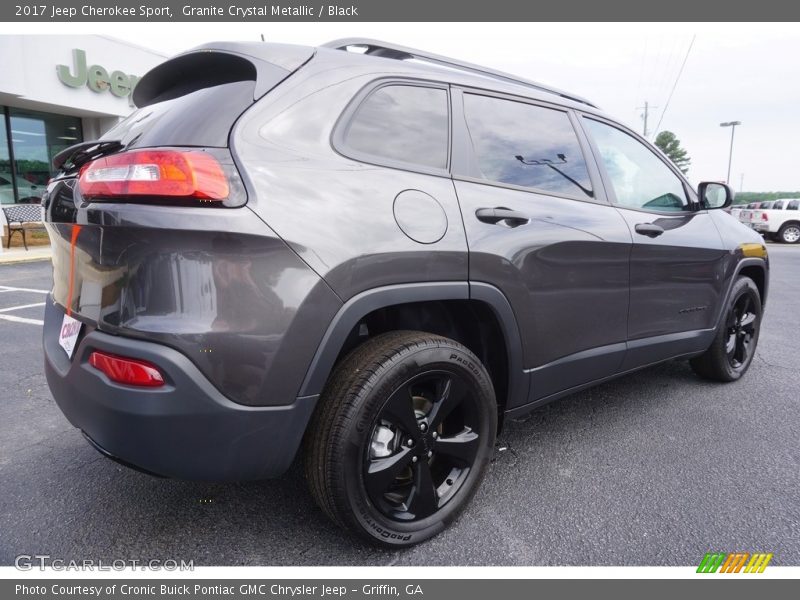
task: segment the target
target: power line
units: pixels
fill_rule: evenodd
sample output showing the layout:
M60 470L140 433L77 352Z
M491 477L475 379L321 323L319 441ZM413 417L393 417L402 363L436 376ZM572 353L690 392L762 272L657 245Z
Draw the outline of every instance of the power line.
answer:
M654 131L658 132L663 119L682 74L696 38L696 33L692 38L681 66L666 102L660 118Z
M674 73L674 62L676 63L680 58L679 43L679 39L677 36L673 38L673 43L669 53L665 67L663 71L663 76L659 82L657 89L657 97L662 97L664 92L669 88L669 81Z

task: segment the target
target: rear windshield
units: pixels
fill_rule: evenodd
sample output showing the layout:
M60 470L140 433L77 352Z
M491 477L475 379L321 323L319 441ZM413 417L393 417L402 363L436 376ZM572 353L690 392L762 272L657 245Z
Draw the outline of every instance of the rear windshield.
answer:
M228 136L235 121L255 100L279 84L301 63L296 57L292 64L281 66L257 57L248 57L223 51L206 50L178 56L159 65L146 74L134 89L133 98L140 108L103 135L103 140L119 140L127 148L162 146L224 147L228 145Z
M163 146L227 147L229 133L235 121L253 102L255 81L238 81L196 90L181 96L146 106L137 110L106 133L102 140L118 140L127 148Z

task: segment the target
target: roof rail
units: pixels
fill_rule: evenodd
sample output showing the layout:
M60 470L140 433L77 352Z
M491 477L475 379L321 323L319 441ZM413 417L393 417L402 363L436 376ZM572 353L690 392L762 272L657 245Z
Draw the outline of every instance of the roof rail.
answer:
M597 108L593 103L581 97L567 93L561 90L554 88L500 71L428 52L368 38L344 38L322 44L322 47L347 51L351 47L360 47L366 49L364 54L386 58L401 60L415 59L441 66L482 76L514 84L521 85L561 96L561 97Z

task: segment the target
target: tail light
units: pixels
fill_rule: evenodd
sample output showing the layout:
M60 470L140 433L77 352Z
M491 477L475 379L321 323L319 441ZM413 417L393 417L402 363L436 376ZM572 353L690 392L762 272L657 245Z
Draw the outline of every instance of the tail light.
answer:
M764 221L768 221L768 215L766 212L762 212L761 215L761 220Z
M155 198L186 199L214 203L226 200L230 194L229 182L224 168L217 158L208 152L196 150L135 150L101 157L85 165L80 171L79 182L80 194L86 199L103 199L114 200Z
M122 357L97 351L93 351L89 358L89 364L102 372L110 379L115 382L127 385L142 387L159 387L165 384L164 378L158 368L146 361Z

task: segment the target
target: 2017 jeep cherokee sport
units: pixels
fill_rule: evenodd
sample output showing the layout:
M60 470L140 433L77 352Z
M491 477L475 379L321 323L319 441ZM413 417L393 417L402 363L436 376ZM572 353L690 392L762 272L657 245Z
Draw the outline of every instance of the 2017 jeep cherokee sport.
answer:
M440 532L463 509L482 479L503 417L518 415L581 388L675 357L688 357L697 374L724 382L741 378L753 358L768 284L768 260L761 238L720 209L731 204L731 190L719 183L700 184L697 194L668 160L639 136L578 97L484 68L371 40L343 40L318 48L242 43L210 44L167 61L146 74L133 92L138 109L98 141L80 144L56 156L57 174L42 200L53 245L54 286L45 312L44 343L48 383L62 412L102 453L132 466L161 476L215 480L266 478L284 473L302 446L312 496L335 522L371 540L398 546L415 544Z

